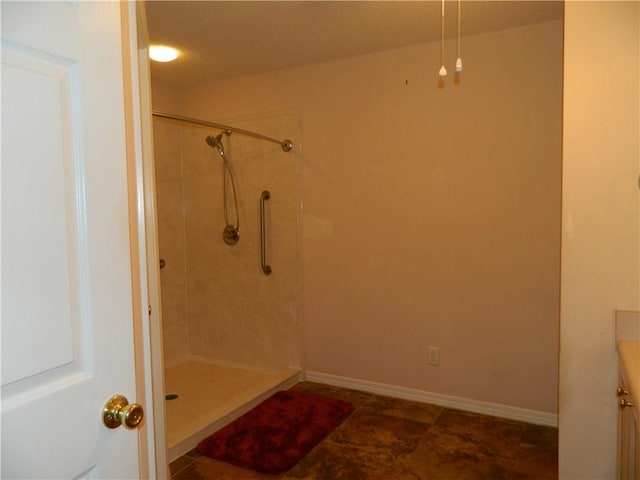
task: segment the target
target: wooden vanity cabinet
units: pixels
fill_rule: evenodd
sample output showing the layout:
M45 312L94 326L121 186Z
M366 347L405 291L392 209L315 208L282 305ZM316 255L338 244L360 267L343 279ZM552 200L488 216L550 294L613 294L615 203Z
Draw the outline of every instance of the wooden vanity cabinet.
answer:
M618 480L640 480L640 418L638 400L634 398L629 392L622 374L619 378L619 386L617 392L619 410L618 415L618 443L617 447L618 457Z

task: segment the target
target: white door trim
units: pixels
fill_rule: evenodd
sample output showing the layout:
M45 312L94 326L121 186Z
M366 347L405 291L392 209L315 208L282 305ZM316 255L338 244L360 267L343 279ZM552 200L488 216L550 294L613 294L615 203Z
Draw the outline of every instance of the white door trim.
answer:
M122 10L123 57L125 76L129 81L125 87L125 98L127 122L127 150L128 154L130 203L130 221L133 281L135 351L137 398L144 400L148 420L139 432L140 478L169 478L166 450L164 420L164 385L159 268L155 202L155 182L153 158L151 95L148 59L148 40L144 2L125 2Z

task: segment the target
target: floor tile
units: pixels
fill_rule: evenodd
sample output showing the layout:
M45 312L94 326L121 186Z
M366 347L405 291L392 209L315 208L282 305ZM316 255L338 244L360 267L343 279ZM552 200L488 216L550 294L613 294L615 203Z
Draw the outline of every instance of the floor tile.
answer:
M304 381L294 385L291 389L293 390L302 391L349 402L357 409L369 399L372 395L372 394L355 390L338 387L335 386Z
M172 480L202 479L215 480L452 480L558 480L557 458L558 440L557 429L439 407L432 405L308 382L301 382L292 388L352 402L356 410L304 458L288 471L279 475L261 474L202 456L197 450L193 450L171 464Z
M528 478L526 471L517 468L520 456L520 442L525 425L521 422L465 412L445 409L425 436L410 458L413 470L419 478L480 480L523 479Z
M389 451L378 448L361 448L348 445L333 444L328 442L320 445L316 448L287 473L283 478L289 480L293 479L324 480L371 480L375 479L412 480L417 480L406 468L405 455L396 455Z
M435 405L384 396L372 395L362 407L360 411L373 412L395 417L402 418L428 424L433 424L444 408Z
M439 433L454 437L460 442L470 445L475 445L477 449L484 452L489 456L497 452L504 456L510 456L514 455L519 446L520 440L525 424L517 421L456 410L445 409L429 433Z
M425 424L411 420L372 413L359 409L348 418L328 437L328 442L368 450L378 454L383 452L393 456L409 453L415 449L426 430Z
M503 456L499 450L489 449L470 438L440 431L428 434L409 458L410 468L416 474L416 478L425 479L441 479L445 480L462 479L481 479L494 480L524 478L512 475L513 470L510 456Z

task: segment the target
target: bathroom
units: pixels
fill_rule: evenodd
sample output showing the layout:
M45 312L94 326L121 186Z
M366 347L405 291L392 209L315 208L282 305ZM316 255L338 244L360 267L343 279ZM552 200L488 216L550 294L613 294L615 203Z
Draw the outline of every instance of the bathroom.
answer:
M308 379L363 388L385 387L391 396L417 392L427 401L453 401L456 406L549 425L557 425L557 393L559 314L562 91L562 5L552 2L539 9L537 22L461 36L464 71L454 75L456 2L446 4L450 22L444 51L451 73L443 80L438 77L441 43L437 41L246 76L192 84L161 82L161 69L178 67L152 64L153 109L255 131L276 138L292 138L295 149L287 153L274 144L233 133L222 137L225 153L236 172L240 207L240 241L232 247L223 243L222 159L204 140L220 131L155 118L155 129L158 201L162 285L165 363L174 364L188 355L234 366L268 369L304 371ZM273 192L268 208L273 275L265 276L259 267L259 195L264 188ZM209 6L196 2L189 9L214 9L234 29L233 4ZM155 31L166 31L155 13L165 1L148 6L151 41ZM342 12L344 24L364 13L352 5ZM438 365L428 364L428 347L438 348ZM272 287L284 296L272 318L274 298ZM171 159L179 159L183 164L170 168ZM162 243L167 234L178 241Z
M250 359L251 371L266 372L274 365L254 366L282 350L276 368L294 372L284 383L300 378L382 394L559 425L559 478L614 478L616 474L617 366L614 313L639 310L638 218L640 8L637 2L563 2L561 15L499 28L494 8L506 4L512 13L544 2L462 2L462 73L456 76L455 3L448 2L444 49L440 49L438 2L219 2L200 30L177 14L168 22L203 40L210 29L227 36L207 45L242 60L238 48L266 46L275 54L301 44L304 61L240 70L219 58L204 63L233 74L226 78L172 64L174 79L153 73L153 109L240 126L293 141L294 149L287 154L225 127L208 129L167 121L157 139L176 149L173 191L185 242L159 266L154 168L151 146L151 109L144 44L146 23L136 12L144 3L76 2L3 2L3 58L3 89L13 94L2 112L17 120L3 123L3 186L14 187L2 215L17 220L16 225L41 228L38 236L17 228L3 229L3 258L38 267L25 285L3 275L3 285L30 294L51 284L66 290L78 315L69 315L67 302L56 311L48 301L18 303L3 320L21 326L18 334L3 327L3 342L18 347L12 356L3 350L3 419L3 469L27 477L165 476L165 405L185 400L185 391L164 390L165 367L205 352L185 349L184 339L208 345L214 339L229 358L208 361L233 367ZM219 135L238 182L240 244L222 251L244 267L217 271L203 262L224 257L207 251L201 265L184 246L188 240L219 247L224 213L218 174L225 169L221 150L205 143L207 135ZM179 307L197 308L186 296L166 294L164 313L158 297L160 276L202 267L201 280L185 292L201 296L213 289L211 323L188 317L162 333L161 316L178 318ZM276 287L281 275L292 275L280 321L291 321L285 335L257 339L275 325L236 315L230 306L258 310L256 285ZM207 205L197 226L207 238L186 238L192 181L183 176L191 160L201 162ZM125 393L132 409L146 414L138 434L100 422L124 411L106 407ZM275 17L247 13L259 6L301 6L297 14L278 17L315 41L273 29ZM429 16L384 14L371 12L391 6L429 8ZM273 275L264 276L265 250L254 248L261 224L268 228L264 244ZM295 224L282 223L284 198L297 201ZM402 45L385 43L417 28L429 32ZM34 180L41 179L41 193L55 191L57 204L32 195ZM245 328L244 344L228 337L220 326ZM317 42L336 39L339 47L322 59ZM356 15L331 15L331 7L364 8ZM362 38L384 41L371 51L360 50ZM66 338L66 351L47 334L54 330ZM75 423L50 411L66 411L73 404ZM32 443L47 444L53 434L59 440L33 454ZM34 92L24 76L41 79L48 77ZM270 190L264 218L257 203ZM284 165L277 176L260 176L270 168ZM53 235L49 222L72 235ZM4 369L20 367L15 377L6 377ZM295 186L277 184L283 178L295 178ZM44 315L34 314L26 306L48 309ZM262 22L268 33L252 38ZM60 176L38 167L55 165ZM5 134L5 127L17 128L19 135ZM23 237L40 241L36 250ZM9 237L17 254L5 249ZM60 268L45 270L55 258ZM205 2L179 2L183 8ZM473 6L487 14L473 17ZM283 248L293 261L282 262ZM444 64L450 74L437 77Z

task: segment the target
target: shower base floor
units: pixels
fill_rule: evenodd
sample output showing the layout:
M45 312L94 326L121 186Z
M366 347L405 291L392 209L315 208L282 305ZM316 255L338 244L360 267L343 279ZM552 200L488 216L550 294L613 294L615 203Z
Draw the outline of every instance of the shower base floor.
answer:
M234 367L199 360L189 359L165 369L165 395L178 395L177 399L165 401L165 425L168 460L172 461L196 446L199 441L231 422L277 391L288 388L301 380L300 370L287 369L279 371L268 371Z

